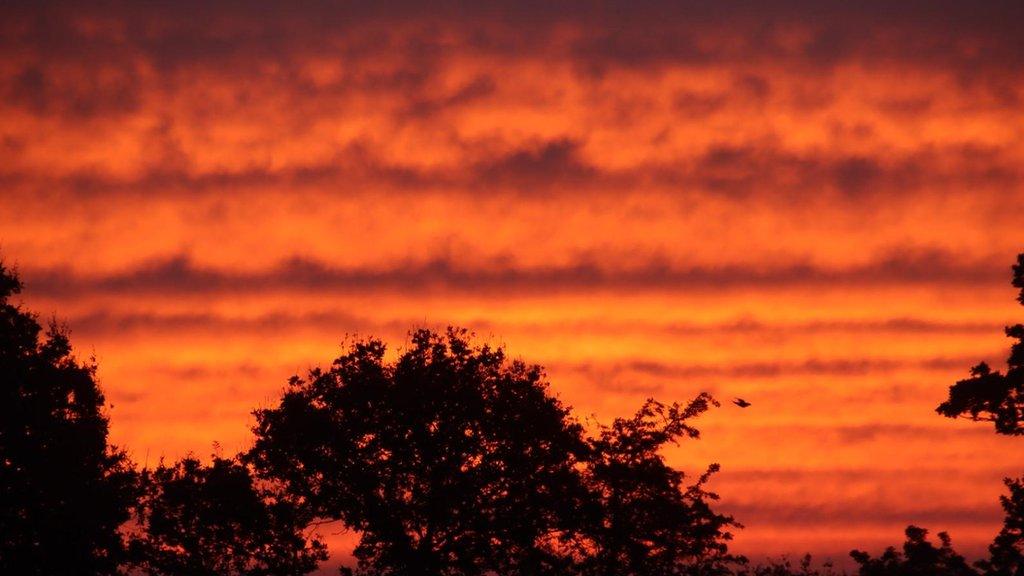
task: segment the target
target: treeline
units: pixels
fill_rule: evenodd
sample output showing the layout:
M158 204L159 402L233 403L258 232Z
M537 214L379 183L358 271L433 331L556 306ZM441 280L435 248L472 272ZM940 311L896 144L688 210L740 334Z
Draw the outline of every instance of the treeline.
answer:
M123 449L109 444L105 400L97 384L95 361L75 358L66 331L54 322L47 329L13 300L23 287L14 272L0 264L0 573L32 575L294 575L312 573L328 556L316 527L335 522L357 533L356 565L341 572L366 576L559 575L588 576L771 576L835 574L830 568L815 568L810 558L751 566L747 559L729 552L728 544L740 523L712 508L717 496L705 487L717 464L694 478L667 464L662 455L665 445L700 436L692 421L718 403L705 393L682 405L649 400L632 415L586 429L551 392L542 367L507 358L504 349L476 344L466 330L416 331L395 360L385 360L385 344L377 339L356 340L331 365L291 379L275 407L255 411L252 448L232 457L193 458L139 470ZM876 558L862 551L850 552L861 576L946 575L1024 576L1024 483L1007 479L1006 523L990 548L990 557L972 564L954 551L945 533L932 543L923 528L908 527L903 548L889 548ZM1024 434L1024 325L1006 329L1014 344L1005 375L982 364L950 389L950 398L937 409L945 416L992 421L999 434ZM1024 304L1024 258L1021 254L1013 276Z

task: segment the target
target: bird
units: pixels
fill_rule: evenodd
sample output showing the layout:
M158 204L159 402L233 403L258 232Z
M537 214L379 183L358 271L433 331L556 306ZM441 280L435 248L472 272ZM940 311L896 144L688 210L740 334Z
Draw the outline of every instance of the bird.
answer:
M737 398L732 402L741 408L745 408L751 406L751 403L741 398Z

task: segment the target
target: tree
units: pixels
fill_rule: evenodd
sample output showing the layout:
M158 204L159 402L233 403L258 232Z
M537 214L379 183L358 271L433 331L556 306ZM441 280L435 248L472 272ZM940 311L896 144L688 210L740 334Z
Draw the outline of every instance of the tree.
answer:
M986 576L1024 576L1024 482L1020 479L1007 479L1003 479L1009 490L1009 494L1000 497L1001 504L1006 514L1003 527L989 547L990 559L978 562L977 566L982 569Z
M0 264L0 574L114 574L124 559L125 543L118 527L130 517L130 507L137 494L136 476L125 453L108 444L108 419L104 411L105 399L96 381L96 364L79 362L73 355L67 332L53 322L45 333L35 317L10 301L23 287L16 274Z
M1008 366L1006 374L993 370L983 361L971 369L971 378L959 381L950 387L948 399L937 408L938 413L951 418L962 417L993 422L997 433L1007 435L1024 435L1024 323L1004 328L1008 337L1016 339L1007 362ZM1024 305L1024 254L1019 254L1017 264L1013 266L1012 285L1020 289L1018 301Z
M677 443L680 437L698 438L699 431L687 423L717 403L708 394L701 394L685 407L673 403L670 407L651 399L631 418L619 418L592 438L587 483L594 496L596 514L585 528L592 552L583 563L585 573L606 576L650 576L724 574L737 559L728 555L726 543L731 537L726 528L739 525L730 517L714 513L709 503L718 496L704 489L706 482L719 466L713 465L694 484L687 486L685 473L666 464L660 450L669 442Z
M949 398L937 408L937 412L951 418L964 417L972 420L993 422L996 434L1015 436L1024 435L1024 325L1017 324L1005 328L1006 335L1017 340L1012 344L1005 374L993 370L983 362L972 368L970 378L959 381L949 388ZM1024 576L1024 479L1005 478L1004 482L1009 490L1009 495L1000 496L1001 504L1006 514L1003 528L989 547L990 559L975 563L988 576ZM1024 305L1024 252L1013 267L1012 285L1020 290L1017 300Z
M326 547L317 539L307 539L302 529L312 521L287 496L269 486L259 486L246 466L235 460L215 457L209 466L190 456L170 466L161 465L154 470L142 472L146 491L139 503L137 519L142 533L133 543L136 567L145 573L154 576L187 574L192 576L281 576L305 574L315 570L319 562L327 558Z
M361 535L355 551L360 575L519 574L562 574L568 567L565 550L572 546L572 522L584 493L576 467L587 451L581 426L569 417L569 409L549 394L542 368L507 359L502 348L471 345L467 331L451 328L442 336L423 329L411 334L411 346L393 362L385 362L385 345L379 340L358 341L326 371L314 368L306 378L293 377L277 408L257 410L256 441L247 458L263 476L278 481L319 516L340 520Z
M877 558L873 558L866 552L855 550L849 553L859 566L859 576L977 576L977 572L970 567L965 559L952 549L950 537L944 532L938 534L941 544L936 548L927 538L928 530L914 526L908 526L905 532L907 539L901 552L892 547L887 548L883 554Z
M307 378L292 377L278 407L256 411L256 443L246 458L262 476L280 483L321 517L338 519L361 534L355 551L360 575L592 574L601 576L718 574L732 561L726 546L731 518L713 513L708 502L716 497L703 489L710 471L689 486L683 473L667 465L659 452L666 443L699 435L687 422L716 403L704 394L685 407L649 401L632 419L618 419L589 438L567 408L550 394L541 367L507 359L503 349L471 345L467 331L450 328L443 336L423 329L411 334L411 346L391 362L385 361L385 345L379 340L358 341L326 371L313 368Z

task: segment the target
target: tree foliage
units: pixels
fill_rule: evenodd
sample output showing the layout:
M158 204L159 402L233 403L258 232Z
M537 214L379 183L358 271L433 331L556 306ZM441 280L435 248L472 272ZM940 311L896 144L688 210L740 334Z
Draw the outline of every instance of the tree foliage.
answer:
M253 478L249 469L238 461L214 456L209 466L190 456L170 466L160 465L155 470L142 472L145 495L139 500L137 518L141 536L133 542L136 569L153 576L189 575L194 576L282 576L306 574L315 570L319 562L326 559L326 547L317 539L307 539L303 529L312 521L287 496L269 486L260 486Z
M560 573L564 566L559 552L578 497L575 466L586 449L579 425L568 418L568 409L549 394L540 367L507 360L502 348L472 347L464 330L450 330L443 336L422 330L412 334L411 345L394 363L384 361L385 345L376 339L358 342L327 371L313 370L307 379L293 378L278 407L257 412L256 443L248 458L262 473L278 480L323 517L340 519L362 535L355 552L361 574L476 574L492 571L502 574Z
M667 443L677 443L681 437L698 438L700 432L688 423L716 403L709 395L702 394L685 407L675 404L668 406L650 399L632 418L619 418L590 439L591 454L587 471L587 484L595 498L596 517L585 528L590 544L591 555L584 561L584 573L598 575L643 575L724 574L736 559L728 555L726 542L731 538L727 528L738 525L730 517L714 513L709 504L718 496L704 489L706 482L719 466L713 465L693 485L687 485L685 473L666 464L662 450Z
M855 550L851 552L851 556L859 566L859 576L977 576L977 572L973 570L965 559L953 550L950 537L944 532L938 533L941 545L937 547L927 539L928 530L914 526L908 526L905 532L907 538L900 551L893 547L888 547L878 558L873 558L866 552Z
M104 397L95 379L96 364L80 362L74 357L67 332L54 323L45 332L35 317L10 301L22 288L15 273L0 265L0 574L114 574L125 558L125 542L118 528L128 519L136 493L136 476L125 453L107 444L108 426Z
M950 418L961 417L992 422L997 433L1007 435L1024 435L1024 324L1016 324L1005 328L1006 335L1016 340L1011 349L1006 373L993 370L983 361L971 369L971 377L957 382L950 387L948 399L936 409L941 414ZM1024 305L1024 254L1019 254L1017 263L1013 267L1012 285L1020 290L1018 301Z
M633 419L620 419L590 438L562 403L550 394L541 367L507 359L503 349L473 345L466 330L450 329L444 335L422 330L412 333L410 345L392 363L385 360L385 345L379 340L358 341L327 370L313 369L306 378L293 378L277 407L257 411L256 444L246 458L263 475L279 482L322 517L339 519L361 535L355 551L359 573L368 575L585 574L621 575L710 573L699 569L725 566L728 518L711 512L703 478L687 487L682 473L666 465L658 451L665 443L698 433L686 421L706 410L712 399L703 395L686 407L649 402Z
M1003 527L989 547L990 558L977 563L987 576L1024 576L1024 482L1020 479L1008 479L1003 480L1010 492L1000 497L1001 504L1005 514Z

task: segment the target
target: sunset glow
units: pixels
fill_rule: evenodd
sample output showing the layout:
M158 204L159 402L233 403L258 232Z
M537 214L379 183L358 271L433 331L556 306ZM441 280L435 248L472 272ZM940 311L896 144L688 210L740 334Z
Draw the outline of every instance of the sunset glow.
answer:
M545 366L553 391L582 416L604 421L630 413L648 397L681 402L708 391L723 404L695 422L703 436L672 449L670 460L695 473L718 461L719 508L743 524L733 548L752 557L809 552L846 564L850 548L874 549L899 541L907 523L949 532L964 555L981 554L1001 525L1000 480L1024 469L1019 439L996 436L988 427L935 414L949 387L980 360L1002 367L1009 347L1001 328L1022 319L1009 269L1024 244L1024 7L1014 2L795 2L745 3L503 3L475 8L453 3L338 9L327 3L289 9L266 3L217 8L190 1L163 8L119 2L102 10L59 4L4 8L0 32L0 255L23 277L25 306L68 324L78 356L95 355L110 409L112 440L141 465L219 449L230 455L251 445L252 410L275 402L289 376L335 359L347 337L374 335L400 350L414 327L464 326L513 355ZM736 396L753 403L743 411L729 402ZM332 566L348 552L332 546Z

